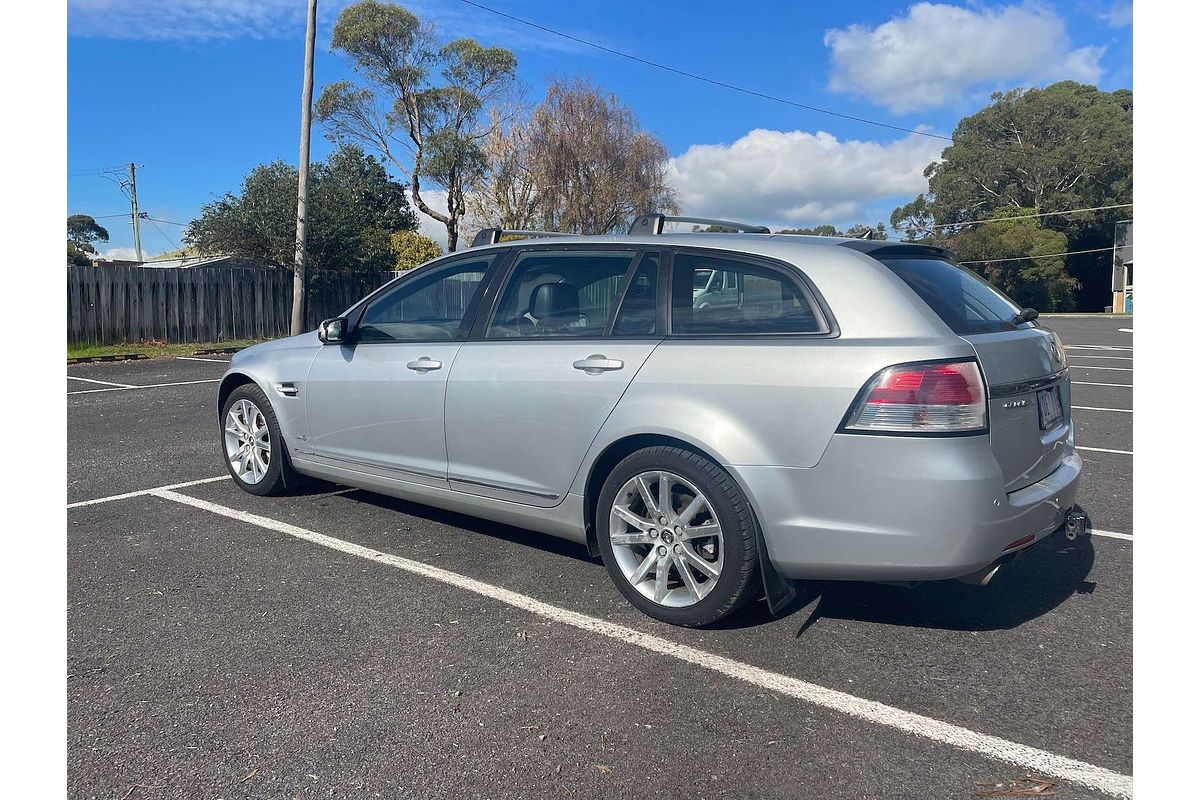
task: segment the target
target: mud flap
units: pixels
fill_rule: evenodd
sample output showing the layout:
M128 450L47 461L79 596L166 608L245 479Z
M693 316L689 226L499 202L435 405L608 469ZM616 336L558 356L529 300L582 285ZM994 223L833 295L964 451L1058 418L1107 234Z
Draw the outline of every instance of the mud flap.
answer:
M755 519L755 532L759 557L759 565L762 578L764 592L770 612L775 616L787 607L796 596L796 591L793 585L782 576L774 567L769 556L761 528Z

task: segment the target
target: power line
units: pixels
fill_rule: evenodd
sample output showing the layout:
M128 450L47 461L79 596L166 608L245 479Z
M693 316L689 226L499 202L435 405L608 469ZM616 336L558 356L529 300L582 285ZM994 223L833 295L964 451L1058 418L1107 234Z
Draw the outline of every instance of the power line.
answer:
M464 4L523 25L638 63L725 89L818 113L868 125L949 142L953 144L974 145L1025 156L1044 156L1053 155L1040 150L1031 150L983 141L973 143L962 139L912 128L908 128L808 104L712 78L648 59L587 40L493 8L473 0L459 0ZM1102 167L1108 165L1088 160L1080 160L1084 163Z
M1113 246L1062 252L1058 253L1002 258L984 259L957 262L962 265L1004 262L1011 261L1040 259L1109 251L1114 250Z
M95 168L79 168L67 171L67 176L72 177L94 175L101 175L106 172L117 171L125 169L124 165Z
M174 249L180 249L180 245L176 242L173 241L157 223L158 222L150 218L146 218L168 243Z
M141 218L148 221L185 227L190 223L184 223L161 219L148 216L146 212L140 212ZM117 213L101 215L88 215L97 220L130 216L130 212Z
M465 4L541 31L648 66L712 85L760 98L852 121L897 131L952 142L956 142L952 137L877 121L811 105L714 79L618 50L565 33L484 5L472 0L460 0Z
M1088 208L1084 208L1031 214L978 220L963 222L945 223L928 226L929 229L937 229L949 227L956 227L1035 218L1091 212L1122 208L1132 207L1133 203L1127 203Z

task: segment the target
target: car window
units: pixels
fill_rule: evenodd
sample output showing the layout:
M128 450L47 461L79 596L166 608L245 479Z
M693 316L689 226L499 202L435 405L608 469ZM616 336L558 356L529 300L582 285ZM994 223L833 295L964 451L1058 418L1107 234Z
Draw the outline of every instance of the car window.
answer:
M683 334L823 333L826 329L822 317L814 311L814 303L799 279L782 271L755 264L699 254L680 253L675 257L672 281L672 332ZM708 275L698 290L698 272Z
M881 262L907 284L946 324L955 333L961 335L981 334L1015 330L1017 326L1012 321L1021 309L996 288L972 271L946 260L931 258L881 258Z
M486 338L514 338L560 336L602 336L621 284L635 254L630 251L601 251L593 250L559 251L531 250L518 255L486 334Z
M618 336L639 336L654 335L657 331L657 296L659 256L655 253L645 253L623 297L615 319L612 334Z
M488 267L496 256L492 253L481 257L458 261L399 284L393 289L372 301L363 314L358 327L358 339L363 342L389 342L455 340L466 338L469 326L463 324L467 311L479 290Z

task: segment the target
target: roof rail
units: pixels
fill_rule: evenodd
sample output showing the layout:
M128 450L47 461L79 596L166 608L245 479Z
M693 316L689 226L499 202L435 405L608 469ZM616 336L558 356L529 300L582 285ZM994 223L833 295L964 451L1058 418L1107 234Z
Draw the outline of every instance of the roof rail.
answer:
M570 236L574 234L560 232L546 231L522 230L494 228L484 228L478 232L472 241L471 246L473 247L500 243L504 236L518 236L526 238L553 237Z
M629 229L629 235L657 235L662 234L665 222L682 222L708 225L714 227L726 228L741 232L766 234L771 232L768 227L733 221L699 217L677 216L668 216L660 214L645 214L636 218Z

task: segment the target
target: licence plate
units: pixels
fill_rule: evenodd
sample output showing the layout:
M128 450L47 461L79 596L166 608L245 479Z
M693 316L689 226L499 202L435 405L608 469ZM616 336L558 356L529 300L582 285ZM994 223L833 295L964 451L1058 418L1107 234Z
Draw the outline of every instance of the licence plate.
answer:
M1059 386L1037 391L1037 399L1040 427L1042 431L1053 429L1063 422L1063 411Z

